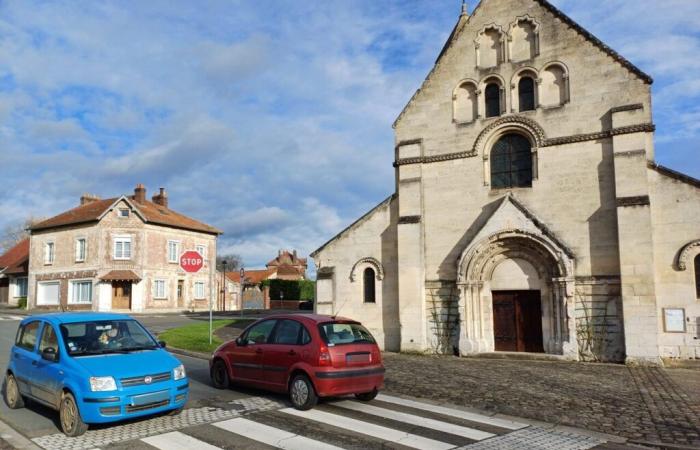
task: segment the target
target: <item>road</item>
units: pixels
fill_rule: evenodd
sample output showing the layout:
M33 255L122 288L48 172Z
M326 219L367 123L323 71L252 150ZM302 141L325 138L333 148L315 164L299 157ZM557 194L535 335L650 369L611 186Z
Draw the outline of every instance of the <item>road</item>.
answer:
M536 442L544 448L569 449L609 448L603 439L558 429L535 426L522 419L493 416L457 407L384 394L369 404L346 398L324 401L311 411L302 412L289 408L287 397L239 388L221 391L209 386L208 361L178 355L186 367L191 384L190 399L186 408L178 417L160 416L110 425L92 427L84 436L69 439L60 432L57 413L34 403L21 410L9 410L4 402L0 400L0 418L42 448L63 450L100 448L125 450L154 449L266 449L275 448L302 449L362 449L409 448L446 450L456 448L493 449L528 448L527 442ZM171 327L206 319L173 315L151 316L138 317L155 334ZM0 314L0 366L5 367L18 322Z

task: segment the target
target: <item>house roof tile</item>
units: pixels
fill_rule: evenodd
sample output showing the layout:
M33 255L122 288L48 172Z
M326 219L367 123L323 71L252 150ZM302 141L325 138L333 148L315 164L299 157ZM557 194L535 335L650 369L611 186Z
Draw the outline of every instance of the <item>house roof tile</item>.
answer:
M22 273L26 271L22 266L29 260L29 239L25 238L0 256L0 271L7 273Z

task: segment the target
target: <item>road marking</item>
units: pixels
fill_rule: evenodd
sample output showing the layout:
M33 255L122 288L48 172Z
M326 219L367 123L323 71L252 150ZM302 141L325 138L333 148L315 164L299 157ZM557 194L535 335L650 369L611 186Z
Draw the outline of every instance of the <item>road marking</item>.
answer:
M282 430L242 418L238 418L212 424L212 425L225 430L265 444L273 446L277 448L289 450L342 450L341 448Z
M481 423L511 430L516 430L524 428L528 426L527 424L487 416L455 409L419 402L392 396L381 394L376 397L377 400L385 402L427 411L433 412L444 415L463 419L474 422Z
M141 439L144 442L152 446L162 450L190 450L194 449L201 450L220 450L220 448L211 445L205 442L180 432L172 432Z
M350 401L341 401L332 403L332 405L388 419L422 427L479 441L490 438L495 436L495 434L475 429L414 415L361 403Z
M456 447L455 445L423 437L358 420L316 410L302 411L291 408L287 408L279 411L288 414L344 429L353 431L383 440L400 444L405 446L423 450L448 450Z
M2 315L1 317L0 315L0 320L13 321L20 321L24 319L24 316L10 315Z

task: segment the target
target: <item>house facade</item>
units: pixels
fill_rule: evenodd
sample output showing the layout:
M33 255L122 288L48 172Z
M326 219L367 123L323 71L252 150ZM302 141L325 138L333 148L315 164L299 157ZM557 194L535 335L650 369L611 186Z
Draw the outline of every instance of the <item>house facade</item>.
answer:
M11 306L17 306L21 301L27 297L28 287L29 238L22 240L3 254L0 258L0 305L5 304Z
M471 15L464 9L431 72L395 122L395 193L311 255L318 268L316 312L360 318L385 349L466 354L501 352L545 353L567 359L660 363L663 358L700 358L700 181L656 164L651 99L652 79L545 0L483 0Z
M29 309L115 311L130 311L134 312L208 309L211 295L215 285L214 279L217 238L221 231L169 209L167 193L162 189L148 201L144 185L137 185L133 195L107 199L83 195L79 206L31 227L30 246L28 304ZM203 256L204 265L198 273L186 273L179 265L180 256L188 250L196 250Z

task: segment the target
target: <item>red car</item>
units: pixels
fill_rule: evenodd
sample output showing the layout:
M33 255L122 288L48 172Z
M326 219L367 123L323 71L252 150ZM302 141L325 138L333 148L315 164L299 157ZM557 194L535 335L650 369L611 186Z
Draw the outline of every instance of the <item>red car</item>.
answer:
M238 339L219 346L210 359L210 375L214 386L221 389L228 388L231 383L238 383L282 393L288 393L294 407L303 410L311 409L317 402L319 397L339 396L353 394L360 400L367 401L374 399L383 385L385 370L381 360L381 353L372 335L358 322L343 318L310 314L282 314L266 317L248 326Z

